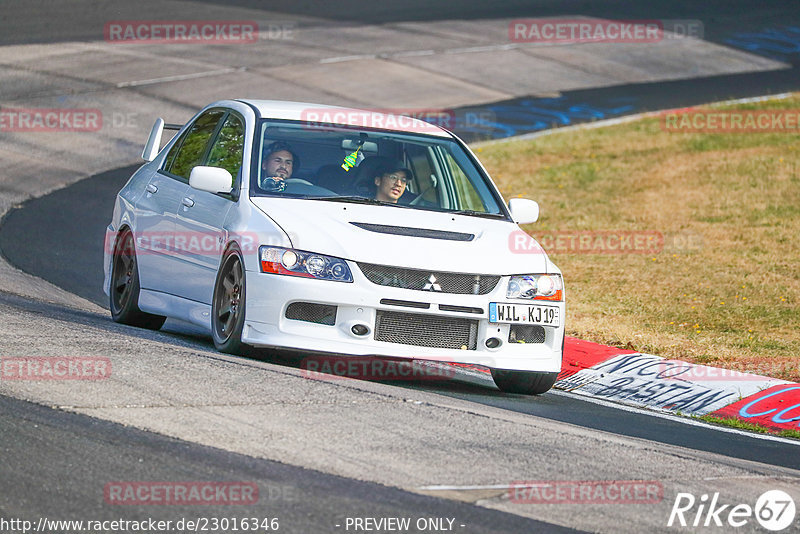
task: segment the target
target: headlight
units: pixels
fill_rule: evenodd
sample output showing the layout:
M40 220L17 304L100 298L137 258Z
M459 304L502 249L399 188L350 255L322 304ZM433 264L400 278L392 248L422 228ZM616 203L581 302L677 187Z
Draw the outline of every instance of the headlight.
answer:
M345 261L339 258L308 252L277 247L261 246L259 250L260 263L262 272L344 282L353 282L352 274Z
M563 301L563 285L561 275L555 274L533 274L529 275L522 275L512 276L509 283L507 293L507 298L512 299L531 299L538 300L559 301Z

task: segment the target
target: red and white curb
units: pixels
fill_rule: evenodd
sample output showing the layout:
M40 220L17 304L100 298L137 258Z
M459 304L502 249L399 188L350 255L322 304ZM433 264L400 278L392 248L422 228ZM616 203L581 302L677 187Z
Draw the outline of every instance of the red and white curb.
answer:
M566 391L621 403L637 407L690 415L709 415L733 418L766 426L776 430L797 429L800 418L800 385L774 378L663 358L658 356L617 349L568 337L561 373L555 387Z
M603 345L567 337L561 372L554 388L593 398L656 411L687 415L709 415L740 420L765 426L775 430L800 429L800 384L763 376L690 363ZM491 378L486 368L456 364L459 379L485 385Z

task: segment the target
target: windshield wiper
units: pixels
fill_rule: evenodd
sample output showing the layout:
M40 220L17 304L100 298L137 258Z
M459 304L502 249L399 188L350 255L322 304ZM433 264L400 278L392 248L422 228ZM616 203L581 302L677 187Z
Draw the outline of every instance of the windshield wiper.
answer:
M314 200L327 201L351 203L392 206L399 207L404 207L401 205L361 196L327 196L325 197L307 197L308 200Z
M456 211L451 211L447 213L455 214L473 216L493 218L501 218L505 219L504 214L496 213L480 212L472 210L460 210Z

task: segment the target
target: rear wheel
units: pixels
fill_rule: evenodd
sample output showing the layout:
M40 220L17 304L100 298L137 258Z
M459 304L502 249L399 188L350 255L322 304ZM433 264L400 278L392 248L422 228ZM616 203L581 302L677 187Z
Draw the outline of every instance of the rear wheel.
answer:
M495 383L500 390L507 393L514 393L530 395L535 395L542 394L551 389L557 380L558 372L545 372L517 371L498 369L491 369L492 376Z
M214 288L212 307L212 330L215 347L222 352L234 354L240 354L246 347L241 338L244 324L245 308L245 278L243 262L238 250L232 249L226 252Z
M125 229L119 236L115 245L112 261L112 266L110 290L110 310L114 321L133 326L156 330L164 324L166 317L151 314L141 311L138 306L138 302L140 290L137 261L133 235L130 230Z

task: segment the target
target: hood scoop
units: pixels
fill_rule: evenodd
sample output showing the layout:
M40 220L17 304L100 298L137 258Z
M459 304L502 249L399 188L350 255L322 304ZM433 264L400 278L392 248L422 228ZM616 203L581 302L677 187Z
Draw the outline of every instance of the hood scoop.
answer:
M471 241L475 238L475 234L429 229L386 225L356 222L349 222L353 225L365 230L378 233L435 239L455 241Z

